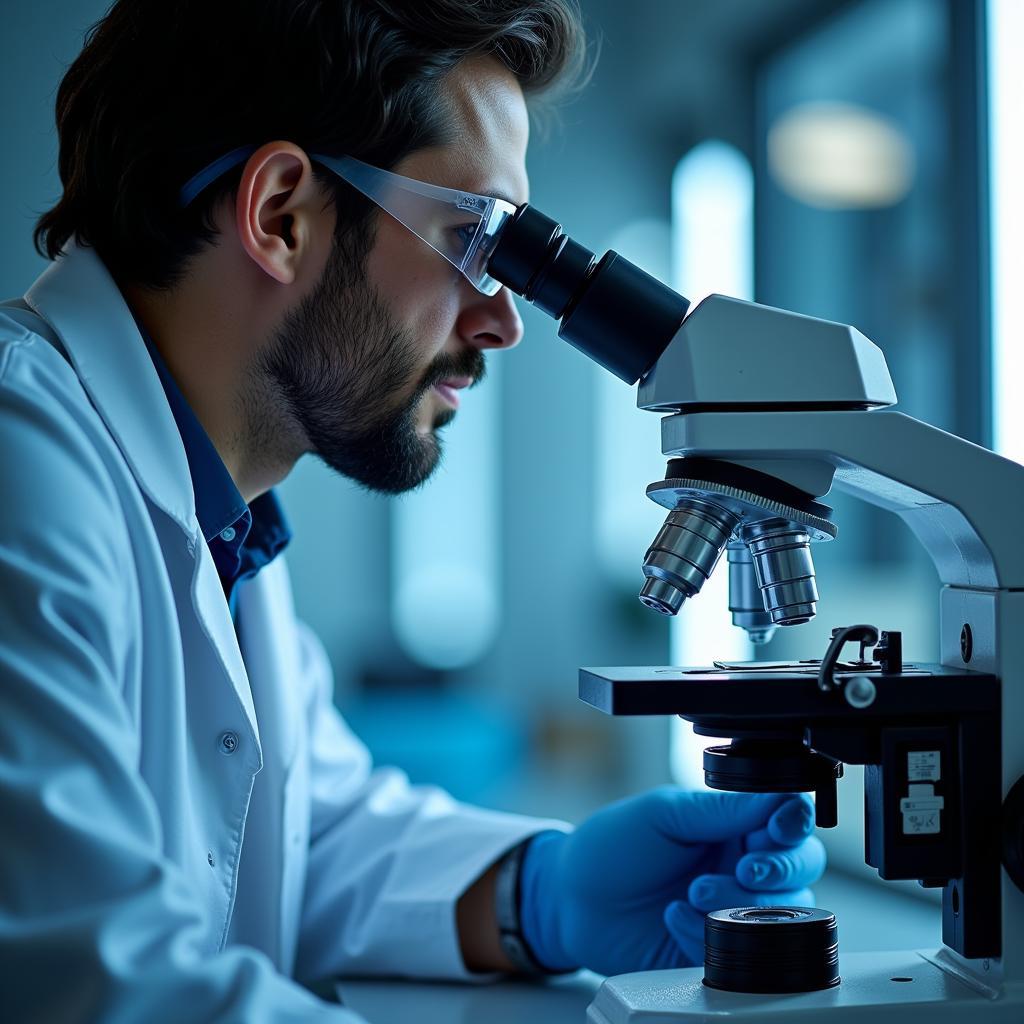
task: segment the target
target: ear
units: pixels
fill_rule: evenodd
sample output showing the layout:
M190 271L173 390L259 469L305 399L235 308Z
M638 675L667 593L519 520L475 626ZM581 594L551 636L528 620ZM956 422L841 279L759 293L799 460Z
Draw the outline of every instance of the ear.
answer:
M279 283L292 284L297 277L302 260L309 257L315 233L324 229L324 218L333 207L324 203L321 189L314 177L309 159L302 149L290 142L272 142L261 147L246 161L238 191L235 210L236 228L242 248L258 267Z

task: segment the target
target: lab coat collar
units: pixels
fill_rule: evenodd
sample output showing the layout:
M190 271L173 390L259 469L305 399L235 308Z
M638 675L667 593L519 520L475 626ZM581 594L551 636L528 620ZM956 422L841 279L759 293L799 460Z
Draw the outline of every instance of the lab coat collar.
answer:
M194 493L184 446L157 372L133 316L116 284L93 248L71 244L26 293L25 302L55 330L92 403L106 425L145 496L185 531L188 551L198 563L194 584L195 611L210 639L225 672L250 723L258 747L259 736L251 690L228 606L215 568L196 517Z
M194 496L185 451L163 389L132 314L114 280L93 248L71 243L25 294L26 302L55 329L92 402L111 433L145 495L183 528L191 538L197 531Z

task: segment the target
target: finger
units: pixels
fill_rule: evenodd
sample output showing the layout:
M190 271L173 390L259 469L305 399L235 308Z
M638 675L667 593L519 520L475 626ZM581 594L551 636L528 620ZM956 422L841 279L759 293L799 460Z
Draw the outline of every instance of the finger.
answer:
M676 901L666 907L663 917L667 930L679 948L683 962L678 966L690 966L704 963L704 922L705 914L692 908L682 901Z
M691 908L697 911L709 912L713 910L751 906L814 906L814 896L812 891L806 887L783 891L757 892L740 885L735 878L724 875L706 875L697 877L690 885L687 898Z
M746 838L747 853L763 849L775 849L781 846L795 845L813 833L815 825L813 803L807 794L794 794L787 798L773 815L767 826L750 833Z
M796 847L768 850L749 853L740 858L736 865L735 876L738 883L748 889L771 892L804 888L816 882L824 872L826 864L825 848L817 837L812 836Z
M767 824L767 830L770 837L782 845L797 845L813 833L815 826L815 811L813 802L808 794L801 793L789 797L772 815Z
M684 842L718 842L742 836L767 826L774 813L793 797L789 794L743 793L717 791L689 791L668 787L658 792L663 801L661 823L667 835Z
M771 836L767 827L764 827L748 834L745 840L745 852L751 852L768 849L778 849L781 845Z

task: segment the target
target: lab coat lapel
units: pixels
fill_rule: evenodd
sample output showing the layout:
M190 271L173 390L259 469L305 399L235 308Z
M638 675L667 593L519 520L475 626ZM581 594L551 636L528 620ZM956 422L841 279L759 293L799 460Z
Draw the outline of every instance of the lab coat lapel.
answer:
M193 609L243 707L256 737L258 733L250 688L230 614L217 573L196 519L194 493L183 444L155 369L133 317L118 287L93 248L72 245L43 273L24 297L28 303L57 333L80 380L123 455L144 495L184 531L182 547L194 561L192 595ZM175 552L164 550L165 558L175 557Z

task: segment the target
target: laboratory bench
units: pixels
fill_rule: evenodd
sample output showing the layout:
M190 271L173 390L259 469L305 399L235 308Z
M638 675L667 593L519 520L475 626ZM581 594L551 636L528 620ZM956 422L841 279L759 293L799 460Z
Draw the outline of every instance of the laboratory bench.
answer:
M542 981L512 980L488 984L425 983L390 980L343 980L339 987L345 1004L365 1017L369 1024L571 1024L583 1024L588 1007L601 983L601 977L587 971ZM940 911L937 905L892 886L851 877L833 870L814 887L818 905L834 911L839 919L840 971L843 952L907 949L933 950L940 947Z

